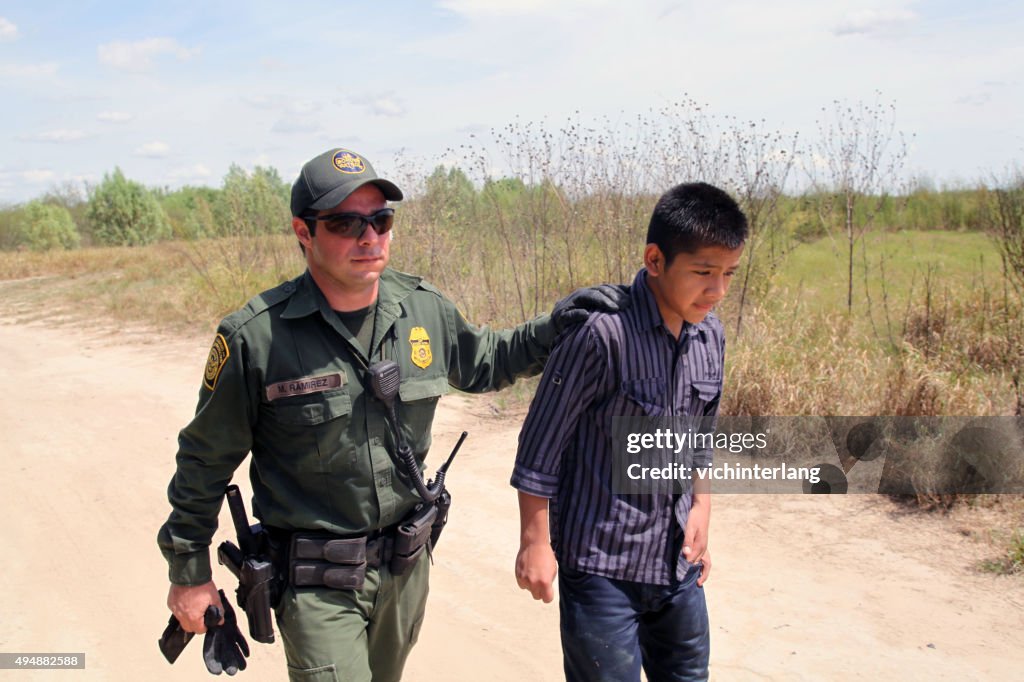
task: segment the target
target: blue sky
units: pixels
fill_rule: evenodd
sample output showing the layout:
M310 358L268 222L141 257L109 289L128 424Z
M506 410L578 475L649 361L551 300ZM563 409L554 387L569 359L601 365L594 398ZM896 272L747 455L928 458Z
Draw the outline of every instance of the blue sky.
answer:
M289 182L305 160L334 145L355 148L386 173L397 153L427 169L447 158L444 151L514 120L561 122L578 111L583 119L626 118L688 98L707 104L713 114L758 120L813 140L820 111L834 100L895 101L898 129L914 134L906 170L943 182L970 182L1021 164L1024 154L1024 9L1019 2L784 1L558 0L442 0L431 2L156 3L71 1L0 3L0 203L21 202L63 182L95 182L116 166L147 185L219 184L229 165L274 165Z

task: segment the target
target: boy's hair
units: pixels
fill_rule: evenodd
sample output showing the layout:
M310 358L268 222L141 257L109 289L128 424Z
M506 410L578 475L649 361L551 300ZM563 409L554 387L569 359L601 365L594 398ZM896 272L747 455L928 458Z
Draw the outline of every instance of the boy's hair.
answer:
M647 243L657 245L666 259L666 266L670 265L675 256L680 253L693 253L703 247L714 246L735 249L743 245L748 233L747 219L737 203L724 191L708 183L682 183L664 193L655 206L648 228Z

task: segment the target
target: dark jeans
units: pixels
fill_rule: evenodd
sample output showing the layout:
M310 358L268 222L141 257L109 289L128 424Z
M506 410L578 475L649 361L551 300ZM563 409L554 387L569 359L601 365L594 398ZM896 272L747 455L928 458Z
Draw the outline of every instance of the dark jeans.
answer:
M650 682L707 680L710 648L708 616L703 589L695 586L700 567L691 568L683 580L666 586L616 580L559 567L559 593L561 638L565 674L567 682L622 682L639 681L642 666Z

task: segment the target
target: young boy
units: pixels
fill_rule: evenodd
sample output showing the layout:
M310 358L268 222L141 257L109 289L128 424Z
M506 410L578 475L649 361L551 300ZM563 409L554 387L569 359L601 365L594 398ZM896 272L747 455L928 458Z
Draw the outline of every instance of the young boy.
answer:
M724 329L711 309L722 299L737 268L747 234L747 220L735 202L721 190L702 182L673 187L658 200L649 225L643 265L631 288L632 307L615 314L596 314L560 342L551 356L521 432L512 483L519 491L521 542L516 564L517 583L537 599L552 602L555 571L559 576L561 639L567 681L639 681L641 664L651 682L707 679L709 655L708 615L702 586L710 571L710 556L706 553L711 500L707 482L694 475L692 492L619 495L614 489L612 422L614 417L716 417L723 379ZM694 452L694 468L711 466L711 450Z

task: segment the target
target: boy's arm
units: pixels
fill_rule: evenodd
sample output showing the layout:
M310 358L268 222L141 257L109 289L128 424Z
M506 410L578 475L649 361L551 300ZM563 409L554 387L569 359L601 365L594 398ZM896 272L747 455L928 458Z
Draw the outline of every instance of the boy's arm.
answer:
M589 324L569 333L554 349L519 435L519 444L511 484L518 489L521 521L521 545L516 562L516 577L520 587L530 591L534 598L550 602L554 597L552 584L556 571L556 562L549 536L548 501L558 494L563 453L573 441L580 416L600 394L608 390L607 352Z
M702 572L696 584L701 587L710 573L711 562L710 555L707 550L711 509L711 478L694 477L691 507L684 532L683 556L691 564L703 562ZM710 422L710 429L713 433L716 427L723 385L719 384L719 396L706 406L703 416L705 425ZM725 350L725 342L724 329L719 320L715 326L719 356L724 362ZM708 450L694 463L695 467L708 468L712 466L712 451ZM724 371L721 382L724 383Z
M535 496L521 491L518 493L521 531L520 547L516 560L515 572L518 585L522 589L530 591L534 599L550 603L554 597L553 581L557 571L557 563L549 539L548 514L548 498Z

